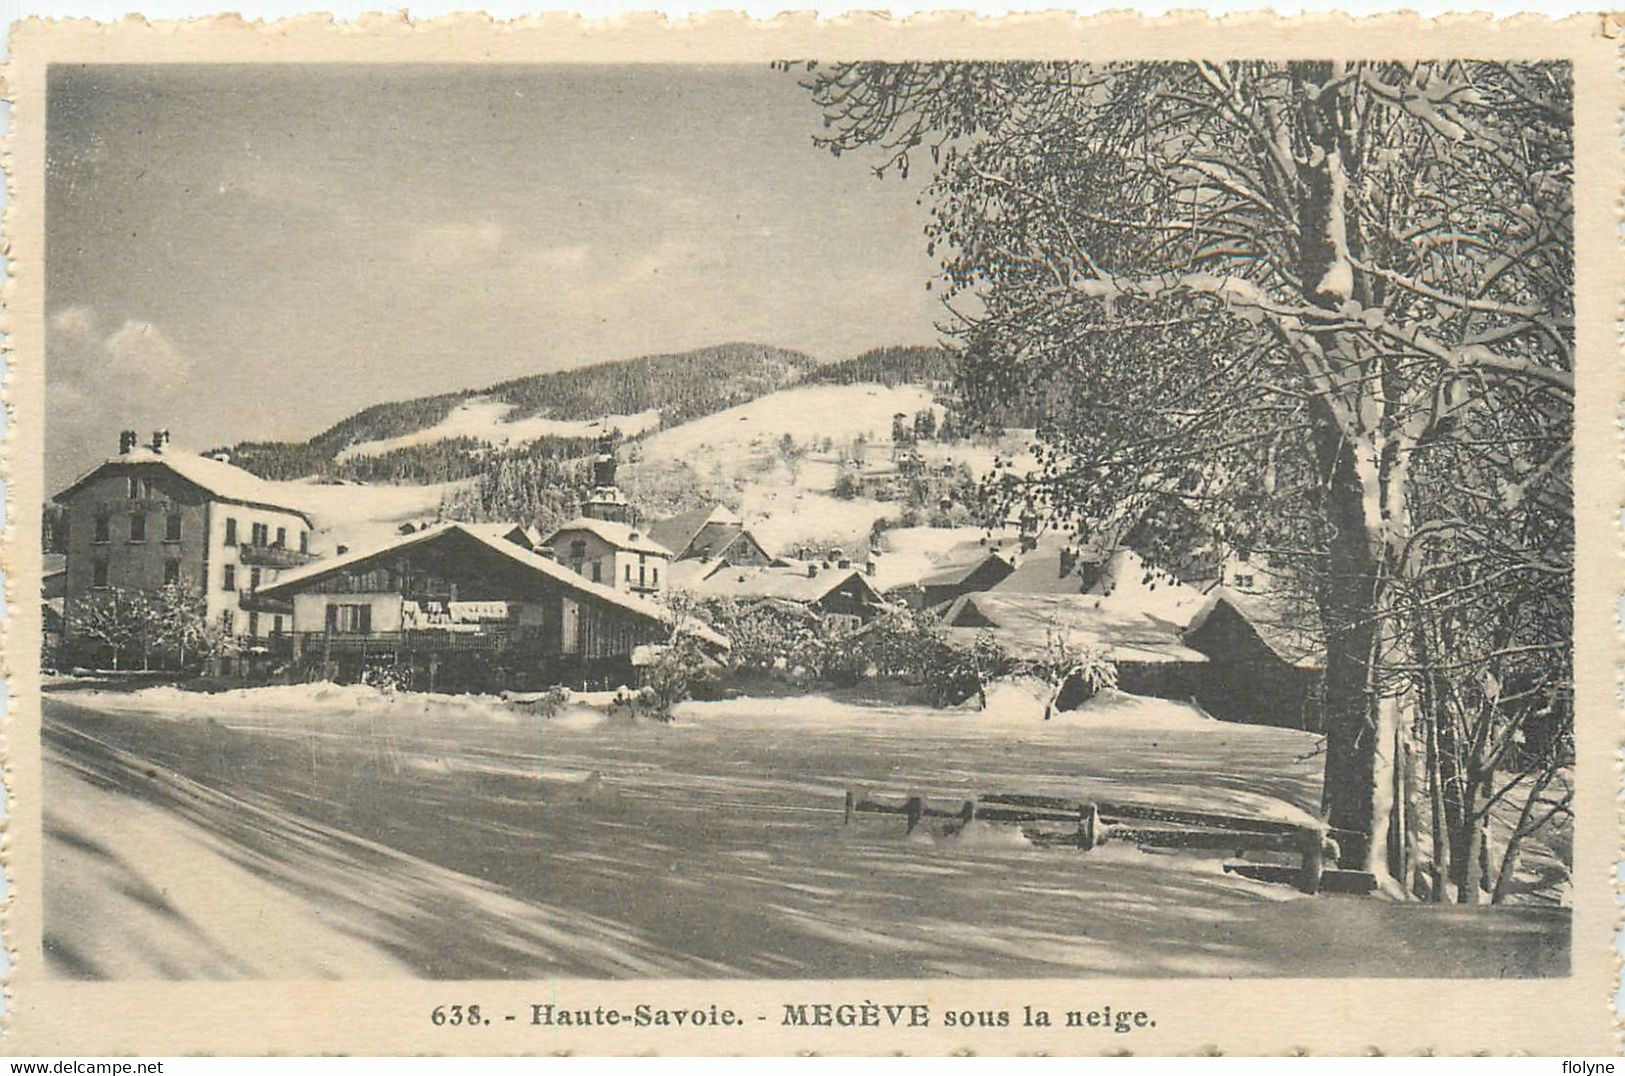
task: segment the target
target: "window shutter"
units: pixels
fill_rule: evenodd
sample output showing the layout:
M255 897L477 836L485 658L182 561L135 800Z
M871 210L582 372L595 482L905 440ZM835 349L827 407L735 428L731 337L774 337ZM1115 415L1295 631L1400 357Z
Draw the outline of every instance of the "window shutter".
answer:
M362 634L370 634L370 618L371 608L370 604L358 606L358 631Z
M326 628L330 631L336 631L338 622L338 605L330 603L326 607L325 616Z

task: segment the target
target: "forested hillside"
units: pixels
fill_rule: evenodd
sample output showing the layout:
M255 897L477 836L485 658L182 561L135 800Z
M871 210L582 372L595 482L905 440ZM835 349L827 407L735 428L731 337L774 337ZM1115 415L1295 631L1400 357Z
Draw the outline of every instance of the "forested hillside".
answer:
M759 344L731 343L682 353L648 356L497 383L483 394L514 404L513 419L538 414L561 419L592 419L607 414L625 414L659 409L662 427L670 427L748 401L799 381L818 361L803 353Z
M493 386L376 405L341 421L306 442L244 442L229 448L235 463L263 477L282 480L317 475L373 481L438 482L478 474L490 453L490 447L468 439L453 439L337 461L336 457L349 446L403 436L438 424L462 401L484 395L513 405L512 419L538 415L561 419L589 420L604 415L660 410L662 426L677 425L796 383L818 363L805 353L758 344L730 343L681 353L654 355L514 379ZM540 455L556 459L577 453L579 438L544 438ZM517 454L526 457L537 455L526 448Z
M892 346L873 349L853 358L825 364L809 372L804 378L805 382L837 384L876 383L892 386L903 384L935 385L951 382L954 376L954 355L945 348L933 346Z

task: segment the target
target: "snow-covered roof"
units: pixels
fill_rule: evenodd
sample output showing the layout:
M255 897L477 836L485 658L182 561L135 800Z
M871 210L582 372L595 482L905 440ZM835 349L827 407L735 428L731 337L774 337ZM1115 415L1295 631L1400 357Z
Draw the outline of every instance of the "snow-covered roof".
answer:
M1220 586L1212 591L1206 601L1191 619L1185 630L1187 636L1199 631L1221 606L1227 606L1247 623L1265 646L1284 662L1302 668L1320 668L1325 662L1324 643L1312 616L1294 616L1284 601L1264 595L1245 594Z
M573 531L585 531L618 549L670 558L674 555L667 547L650 537L648 533L623 523L582 516L571 520L556 528L542 540L542 545L551 546L555 544L560 535Z
M80 487L106 468L133 465L162 465L185 480L199 487L218 500L294 513L313 526L310 515L304 507L290 503L282 489L243 469L222 461L168 448L159 453L146 446L138 446L127 452L107 458L88 471L55 496L58 501L66 500Z
M285 573L256 592L263 597L277 597L291 594L313 580L386 554L396 553L440 539L454 532L464 534L522 566L563 586L586 594L599 601L661 623L670 623L670 614L664 607L648 600L603 584L593 582L548 558L501 536L488 526L444 522L393 540L317 561ZM730 645L726 638L700 622L690 619L683 626L691 634L724 648Z
M672 562L667 569L668 590L693 590L714 573L727 567L723 561L713 558L708 559L688 558Z
M996 551L983 550L979 557L937 571L924 576L918 580L920 586L947 586L956 585L963 582L979 570L990 560L995 559L1009 566L1011 559L1008 554Z
M744 567L728 566L713 573L692 588L701 595L751 599L761 598L785 600L808 604L817 602L855 577L878 603L880 596L857 569L823 569L812 575L803 567Z
M1127 611L1114 606L1105 597L1077 594L1011 594L989 591L963 595L950 606L943 620L957 633L970 633L987 627L1009 649L1031 656L1042 656L1047 650L1052 632L1074 645L1098 649L1114 660L1152 663L1171 662L1206 663L1207 657L1183 643L1178 625L1146 614Z
M715 504L694 509L651 524L648 531L652 538L669 549L677 556L685 555L693 541L707 525L718 524L740 527L743 521L723 504ZM711 550L717 554L721 550Z

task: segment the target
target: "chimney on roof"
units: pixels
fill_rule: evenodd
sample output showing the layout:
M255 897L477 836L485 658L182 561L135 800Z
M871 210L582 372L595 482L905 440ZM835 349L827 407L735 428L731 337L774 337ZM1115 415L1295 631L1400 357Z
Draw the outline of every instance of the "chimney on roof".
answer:
M819 569L817 562L809 562L807 566L807 574L808 578L813 578L817 576Z
M125 430L120 432L119 443L119 455L129 455L134 449L138 439L135 430Z
M214 461L229 464L231 461L231 455L229 451L221 450L210 454L208 458Z
M336 546L335 553L337 555L341 555L345 554L349 551L348 546L341 544Z
M872 557L865 563L865 574L869 576L876 576L877 568L877 561Z
M150 445L151 449L154 453L161 453L167 448L170 438L170 432L166 429L160 429L153 432Z

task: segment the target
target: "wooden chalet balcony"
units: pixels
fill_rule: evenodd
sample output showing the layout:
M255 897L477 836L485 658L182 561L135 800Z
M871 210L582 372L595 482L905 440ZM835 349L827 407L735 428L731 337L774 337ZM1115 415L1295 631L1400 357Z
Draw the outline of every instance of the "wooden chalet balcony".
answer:
M283 546L242 544L238 548L240 562L245 565L263 566L278 568L291 568L301 566L316 559L315 554L303 553Z
M321 653L326 648L334 652L375 651L381 653L398 649L404 652L494 652L506 650L519 641L504 627L492 627L476 632L459 632L431 629L363 633L311 631L298 633L302 649L307 653Z

